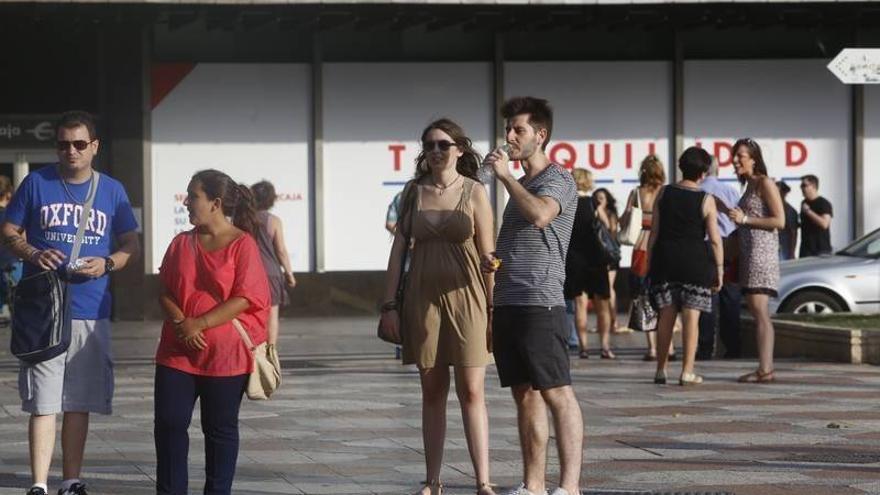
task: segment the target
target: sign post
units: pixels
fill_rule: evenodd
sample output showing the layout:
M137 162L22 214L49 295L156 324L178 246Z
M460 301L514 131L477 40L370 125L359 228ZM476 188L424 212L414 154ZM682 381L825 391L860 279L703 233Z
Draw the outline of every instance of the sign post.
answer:
M0 148L21 148L25 147L36 148L51 146L55 138L54 125L57 115L0 115Z
M880 49L864 49L846 48L841 51L827 66L832 73L845 84L880 84Z

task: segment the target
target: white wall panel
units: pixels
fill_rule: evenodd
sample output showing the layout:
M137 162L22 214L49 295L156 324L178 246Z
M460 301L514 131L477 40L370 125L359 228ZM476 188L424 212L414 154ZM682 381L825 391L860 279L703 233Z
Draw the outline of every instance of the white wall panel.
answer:
M176 233L192 228L182 203L190 177L198 170L213 168L223 171L237 181L250 185L263 179L273 182L279 197L272 211L284 222L285 238L294 270L308 270L310 262L310 211L309 202L310 68L305 65L281 64L198 64L152 112L152 209L154 230L152 234L152 269L157 272L165 250Z
M388 204L414 172L414 160L418 152L420 135L424 127L438 117L448 117L462 125L481 154L486 153L491 132L491 67L485 63L378 63L374 64L325 64L323 76L324 136L324 198L325 270L382 270L386 268L392 238L383 227Z

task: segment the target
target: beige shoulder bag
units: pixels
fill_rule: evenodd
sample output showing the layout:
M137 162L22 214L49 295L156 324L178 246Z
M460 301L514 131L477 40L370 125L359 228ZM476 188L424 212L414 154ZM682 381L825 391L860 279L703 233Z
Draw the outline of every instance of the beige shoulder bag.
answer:
M233 318L232 323L246 346L253 356L252 370L248 378L246 393L248 398L252 400L267 400L281 385L281 369L276 347L264 342L255 347L245 328L237 318ZM197 262L201 265L201 260L197 248L197 234L193 230L192 243L193 249ZM223 303L222 299L212 291L212 295L219 304Z

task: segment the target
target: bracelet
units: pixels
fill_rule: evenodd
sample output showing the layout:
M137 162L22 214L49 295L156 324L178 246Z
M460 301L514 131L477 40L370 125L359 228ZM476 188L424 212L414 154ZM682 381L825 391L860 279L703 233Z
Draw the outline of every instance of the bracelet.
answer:
M746 215L744 215L741 222L741 225L746 226L749 217Z
M180 325L184 320L185 322L185 318L181 318L183 319L173 319L172 322L174 326Z
M381 305L380 311L383 313L396 310L398 309L398 304L396 300L392 300L386 302Z

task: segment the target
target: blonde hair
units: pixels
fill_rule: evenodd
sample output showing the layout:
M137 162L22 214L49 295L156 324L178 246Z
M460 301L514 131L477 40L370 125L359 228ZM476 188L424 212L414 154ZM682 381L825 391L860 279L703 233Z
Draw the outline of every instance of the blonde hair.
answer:
M640 186L655 188L662 186L666 181L664 166L662 162L658 156L654 154L650 154L645 157L641 163L639 171L639 176Z
M571 172L573 176L577 186L578 191L586 192L591 190L593 187L593 178L592 173L588 170L580 168L574 168Z

